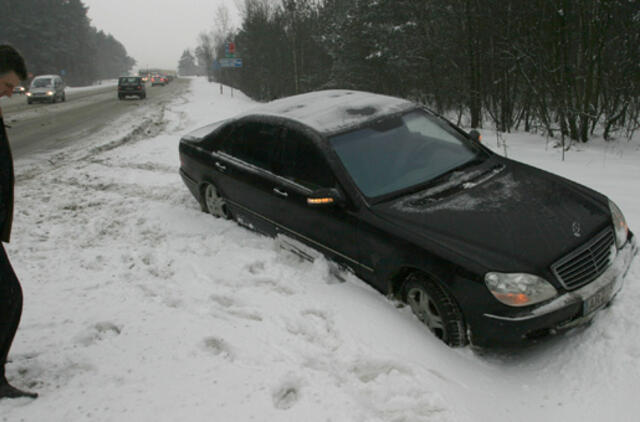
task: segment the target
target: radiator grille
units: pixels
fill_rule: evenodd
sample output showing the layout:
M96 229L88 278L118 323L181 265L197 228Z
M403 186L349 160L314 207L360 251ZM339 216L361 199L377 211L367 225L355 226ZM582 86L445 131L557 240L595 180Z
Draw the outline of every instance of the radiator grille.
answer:
M607 229L597 235L588 242L559 260L550 267L552 271L562 285L568 290L572 290L589 283L595 279L604 272L611 262L612 255L611 251L614 246L614 236L611 229Z

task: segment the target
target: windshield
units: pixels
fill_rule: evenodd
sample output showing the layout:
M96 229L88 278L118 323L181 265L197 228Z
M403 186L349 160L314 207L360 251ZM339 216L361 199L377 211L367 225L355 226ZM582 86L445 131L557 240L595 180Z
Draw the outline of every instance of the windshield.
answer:
M44 78L42 79L35 79L32 84L33 89L34 88L47 87L51 86L51 79L49 78Z
M344 166L360 190L368 197L378 197L425 184L459 167L478 159L484 159L488 156L480 147L467 139L442 120L421 110L376 122L369 127L331 137L330 141Z

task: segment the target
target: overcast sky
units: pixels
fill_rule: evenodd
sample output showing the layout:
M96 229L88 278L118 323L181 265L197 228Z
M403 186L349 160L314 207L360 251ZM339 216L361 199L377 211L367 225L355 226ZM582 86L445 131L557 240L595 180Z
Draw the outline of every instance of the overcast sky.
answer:
M237 26L240 20L234 0L83 0L84 4L89 7L88 15L94 27L112 35L124 45L129 56L137 60L136 68L157 67L165 69L176 69L182 52L187 48L194 49L197 45L197 37L201 32L213 29L217 9L221 5L226 5L232 25Z

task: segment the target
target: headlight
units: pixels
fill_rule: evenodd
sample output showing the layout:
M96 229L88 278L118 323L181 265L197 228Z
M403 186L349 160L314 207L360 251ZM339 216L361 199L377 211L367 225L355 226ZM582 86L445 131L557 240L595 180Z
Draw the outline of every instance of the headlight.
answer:
M485 275L485 284L497 300L507 305L516 307L527 306L547 300L557 295L557 291L549 282L544 279L534 275L522 273L504 273L490 272Z
M53 91L47 91L46 95L50 96L54 95Z
M626 222L625 218L622 212L616 204L609 200L609 207L611 211L617 247L620 248L624 245L627 239L628 235L628 226Z
M27 97L28 96L31 96L33 94L30 92L26 92Z

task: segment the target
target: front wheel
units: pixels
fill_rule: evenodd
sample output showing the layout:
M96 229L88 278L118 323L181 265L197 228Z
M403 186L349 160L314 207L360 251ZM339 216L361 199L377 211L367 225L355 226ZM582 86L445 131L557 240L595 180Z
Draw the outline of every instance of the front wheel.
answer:
M209 213L215 217L228 219L230 216L228 209L227 204L225 200L219 193L216 187L211 184L206 183L203 189L204 199L203 203L204 207L204 211Z
M414 273L407 278L402 289L402 298L410 307L412 311L429 329L433 334L448 345L454 347L460 347L467 344L467 339L464 320L459 307L451 295L441 286L436 282L425 275L420 273Z

